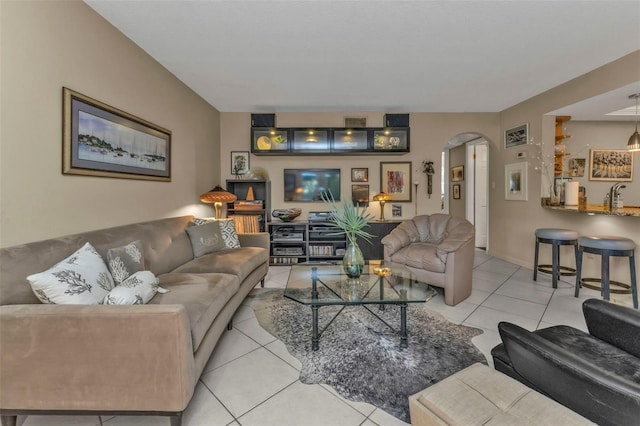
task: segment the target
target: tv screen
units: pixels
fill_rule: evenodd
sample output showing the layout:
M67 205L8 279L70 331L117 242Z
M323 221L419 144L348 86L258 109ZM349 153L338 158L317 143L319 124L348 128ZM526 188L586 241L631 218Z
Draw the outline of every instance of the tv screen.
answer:
M330 192L333 196L335 200L340 200L340 169L284 169L284 201L301 202L307 202L322 201L321 194L324 192Z

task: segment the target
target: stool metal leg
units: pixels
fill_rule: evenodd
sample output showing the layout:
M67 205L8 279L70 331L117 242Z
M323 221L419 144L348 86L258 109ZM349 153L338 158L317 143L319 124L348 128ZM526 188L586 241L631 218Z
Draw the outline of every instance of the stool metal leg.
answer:
M538 264L539 256L539 240L540 239L536 238L535 247L534 265L533 272L533 281L537 281Z
M579 293L581 285L582 265L583 248L576 246L576 274L575 293L575 297L579 297Z
M631 283L632 291L633 305L635 309L638 309L638 293L636 277L635 258L633 251L629 258L630 262L630 267Z
M557 288L557 282L559 278L560 272L559 268L560 262L559 245L557 241L554 241L552 245L552 284L553 288Z
M601 273L601 293L604 299L608 301L610 300L610 278L609 274L610 266L610 259L608 250L603 250L602 254Z

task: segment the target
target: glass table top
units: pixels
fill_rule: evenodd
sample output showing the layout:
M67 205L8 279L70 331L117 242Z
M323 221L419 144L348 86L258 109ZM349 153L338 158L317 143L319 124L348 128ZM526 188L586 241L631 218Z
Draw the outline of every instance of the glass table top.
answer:
M435 290L426 283L419 282L414 274L402 265L381 261L367 261L362 276L356 279L347 277L344 273L341 262L331 263L306 262L293 265L285 291L285 297L303 304L322 306L327 305L343 305L421 303L427 302L437 294ZM314 295L314 283L316 292Z

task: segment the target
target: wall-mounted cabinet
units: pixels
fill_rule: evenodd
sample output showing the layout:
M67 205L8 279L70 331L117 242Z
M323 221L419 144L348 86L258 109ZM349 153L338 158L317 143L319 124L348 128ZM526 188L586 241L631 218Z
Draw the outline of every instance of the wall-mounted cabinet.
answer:
M351 154L404 154L410 152L410 129L405 127L353 129L341 128L263 128L251 127L251 152L256 155L326 155L334 153Z

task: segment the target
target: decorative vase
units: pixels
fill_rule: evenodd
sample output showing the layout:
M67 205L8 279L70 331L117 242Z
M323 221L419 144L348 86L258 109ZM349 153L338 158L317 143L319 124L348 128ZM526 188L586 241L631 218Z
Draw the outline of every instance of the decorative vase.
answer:
M561 197L561 189L562 189L560 185L551 185L550 188L550 204L553 205L560 205Z
M348 245L345 252L342 263L345 274L350 278L359 278L363 271L365 262L364 257L357 243L349 241Z

